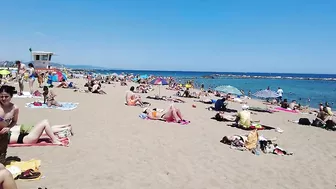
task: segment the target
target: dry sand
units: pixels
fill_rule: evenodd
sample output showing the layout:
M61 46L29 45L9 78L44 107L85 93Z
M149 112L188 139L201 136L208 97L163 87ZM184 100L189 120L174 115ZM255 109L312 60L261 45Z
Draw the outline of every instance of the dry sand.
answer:
M28 189L36 189L41 186L50 189L91 189L95 188L104 189L116 188L121 189L149 188L186 189L236 189L240 188L273 189L279 188L298 189L320 188L322 189L335 188L336 168L336 133L317 128L300 126L286 121L308 116L304 115L279 112L274 114L260 113L253 115L253 119L260 119L264 124L279 127L285 131L281 134L274 131L260 131L265 137L278 137L277 143L282 147L295 153L293 156L278 156L270 154L256 156L249 152L236 151L219 142L224 135L243 134L247 132L210 119L215 113L204 109L209 105L195 103L198 107L192 109L193 99L186 99L187 103L176 105L191 123L185 126L157 121L142 120L138 116L142 109L138 107L128 107L124 105L125 92L130 87L121 87L117 83L115 87L105 84L103 89L109 94L102 95L78 93L68 89L53 89L58 94L57 101L79 102L79 107L72 111L64 111L49 109L28 109L23 106L32 99L12 99L20 108L19 123L35 123L43 119L47 119L53 124L72 123L76 135L72 138L70 147L35 147L9 148L8 155L13 156L18 156L24 160L28 160L34 158L42 160L41 170L45 178L32 182L17 181L19 188ZM152 103L152 107L166 108L170 103L159 101L147 100ZM161 86L161 94L172 95L173 91L165 91ZM240 109L240 104L231 103L230 108ZM263 106L260 102L252 101L249 103ZM83 83L85 80L75 80L76 83ZM154 93L142 94L143 98L148 95Z

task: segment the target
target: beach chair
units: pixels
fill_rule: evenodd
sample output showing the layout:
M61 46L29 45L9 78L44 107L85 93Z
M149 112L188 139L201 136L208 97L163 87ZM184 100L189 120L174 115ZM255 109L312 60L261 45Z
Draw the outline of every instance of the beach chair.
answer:
M3 164L6 162L6 158L8 145L8 139L9 137L7 132L6 134L4 134L0 135L0 163Z

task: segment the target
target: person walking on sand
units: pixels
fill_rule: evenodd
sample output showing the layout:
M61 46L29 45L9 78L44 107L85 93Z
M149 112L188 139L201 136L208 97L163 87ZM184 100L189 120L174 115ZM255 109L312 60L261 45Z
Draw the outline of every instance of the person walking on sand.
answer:
M277 93L279 97L278 98L278 102L281 102L282 101L283 91L279 86L277 92Z
M18 95L23 95L24 86L23 82L24 78L24 75L26 71L26 67L25 64L24 64L19 61L14 62L16 63L17 67L17 79L19 86L19 91Z
M33 87L35 80L37 76L36 72L35 71L34 65L31 63L28 64L29 70L28 68L29 74L29 85L30 93L33 94Z

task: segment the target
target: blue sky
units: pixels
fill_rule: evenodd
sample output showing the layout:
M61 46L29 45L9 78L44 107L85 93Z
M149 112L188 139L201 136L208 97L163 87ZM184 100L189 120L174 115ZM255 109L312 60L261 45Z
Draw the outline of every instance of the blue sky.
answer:
M1 1L0 12L0 60L30 60L29 47L35 50L51 51L58 54L52 60L65 64L78 64L93 65L113 68L136 69L181 70L213 71L274 72L336 73L336 0L285 0L279 1L221 0L94 0L12 0L10 1Z

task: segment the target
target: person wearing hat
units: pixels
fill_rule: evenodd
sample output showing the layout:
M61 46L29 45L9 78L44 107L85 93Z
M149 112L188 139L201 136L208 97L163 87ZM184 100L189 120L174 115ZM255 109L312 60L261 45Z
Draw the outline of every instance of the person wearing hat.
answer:
M242 107L242 111L240 111L237 115L236 122L240 127L249 128L251 125L251 113L248 111L247 111L249 107L245 103Z

